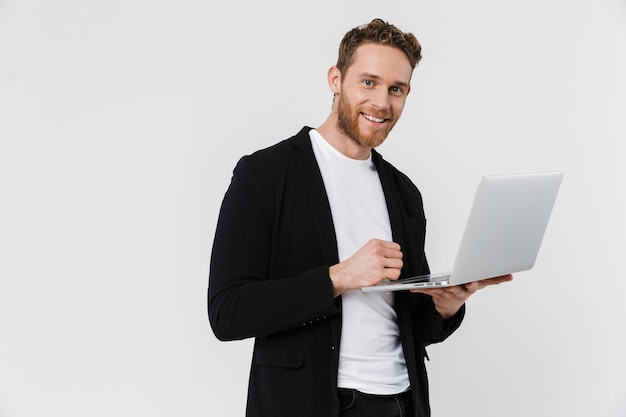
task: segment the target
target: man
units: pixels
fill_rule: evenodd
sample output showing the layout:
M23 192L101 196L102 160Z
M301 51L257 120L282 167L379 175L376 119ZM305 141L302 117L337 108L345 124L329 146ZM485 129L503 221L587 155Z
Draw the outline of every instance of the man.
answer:
M421 46L415 37L377 18L348 32L340 44L338 63L328 71L328 82L334 98L330 116L317 130L306 127L294 136L239 160L220 212L211 259L208 298L209 318L216 337L223 341L255 337L248 393L247 416L298 417L430 415L425 364L426 345L445 340L461 324L466 299L479 288L511 279L507 276L444 290L412 292L362 293L359 288L407 276L430 273L424 252L425 220L420 192L411 181L373 150L383 142L401 114L409 91L413 70L421 58Z

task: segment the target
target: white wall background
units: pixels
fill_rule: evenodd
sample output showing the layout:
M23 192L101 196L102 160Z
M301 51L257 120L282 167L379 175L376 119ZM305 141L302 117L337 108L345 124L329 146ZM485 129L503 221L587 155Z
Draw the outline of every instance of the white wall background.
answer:
M429 222L428 253L433 269L447 268L452 260L478 176L494 173L563 169L567 174L536 267L505 286L487 289L470 300L465 325L444 344L429 348L432 401L434 416L626 416L626 271L626 186L626 4L625 0L411 1L223 2L137 0L88 2L75 0L0 0L0 417L152 416L157 417L243 416L251 341L220 343L212 336L206 315L207 264L219 205L238 157L295 133L303 125L318 126L329 112L331 99L324 74L334 62L338 43L346 30L379 16L415 33L424 46L424 58L414 75L413 89L402 120L380 152L413 178L424 194Z

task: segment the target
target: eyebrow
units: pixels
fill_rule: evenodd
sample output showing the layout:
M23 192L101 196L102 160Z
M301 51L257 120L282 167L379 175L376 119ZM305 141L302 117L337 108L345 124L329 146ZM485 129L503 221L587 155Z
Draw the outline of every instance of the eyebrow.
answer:
M370 78L375 80L379 80L382 78L379 76L374 74L366 73L362 73L359 75L363 78ZM404 82L400 81L397 81L392 83L393 85L401 87L407 88L409 87L409 83Z

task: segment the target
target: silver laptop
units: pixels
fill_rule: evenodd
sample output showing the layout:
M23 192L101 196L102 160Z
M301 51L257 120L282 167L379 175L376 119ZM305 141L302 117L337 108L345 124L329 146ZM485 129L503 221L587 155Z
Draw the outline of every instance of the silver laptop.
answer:
M470 282L528 270L534 266L563 177L563 172L545 172L521 174L484 176L480 179L465 228L451 272L406 278L394 281L384 281L376 286L364 287L361 291L368 292L406 290L416 288L437 288L459 285Z

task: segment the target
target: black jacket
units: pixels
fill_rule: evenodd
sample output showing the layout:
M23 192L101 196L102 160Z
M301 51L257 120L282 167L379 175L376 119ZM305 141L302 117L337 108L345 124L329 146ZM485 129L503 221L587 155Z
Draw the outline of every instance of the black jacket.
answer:
M336 239L330 208L320 171L314 156L308 132L311 128L305 127L296 135L273 146L242 158L235 168L231 183L222 203L211 256L208 296L209 319L216 337L222 341L255 337L248 393L247 417L338 417L337 375L341 325L341 298L334 299L328 268L338 262ZM416 416L430 416L427 377L424 361L426 345L444 340L459 326L465 309L445 323L435 309L430 297L402 291L394 293L400 333L409 373ZM373 161L378 171L387 203L394 241L400 244L404 255L402 277L429 273L424 251L425 227L426 223L420 192L409 179L373 151Z

